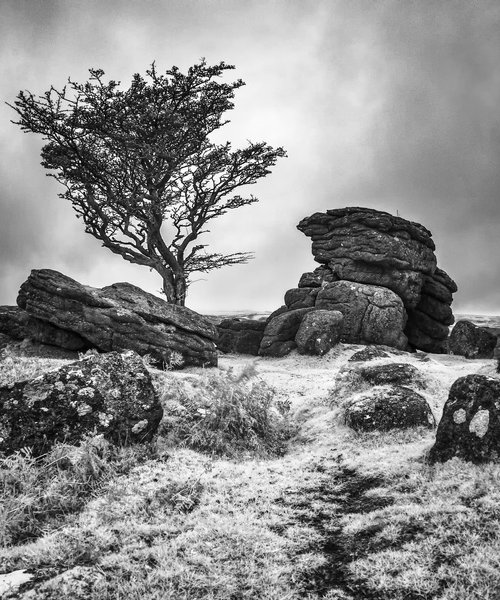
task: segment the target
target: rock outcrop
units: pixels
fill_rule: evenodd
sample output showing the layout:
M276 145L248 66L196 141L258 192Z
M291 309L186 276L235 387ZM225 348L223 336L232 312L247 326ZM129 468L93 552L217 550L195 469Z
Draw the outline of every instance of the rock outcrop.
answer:
M454 354L463 356L467 358L493 358L496 345L497 345L497 336L491 329L477 326L473 323L467 320L460 320L455 325L449 337L449 351Z
M217 365L217 356L215 341L218 336L216 328L211 322L190 309L171 304L128 283L118 283L99 289L84 285L58 272L46 269L32 271L27 281L22 284L17 301L19 307L29 315L29 336L39 342L59 345L71 349L95 348L103 352L133 350L141 355L149 354L158 365L180 362L185 365Z
M437 430L435 443L429 454L430 462L443 462L455 457L476 463L500 460L500 379L474 374L457 379L450 388L449 397L445 404L442 417Z
M36 378L0 388L0 451L10 453L28 446L36 456L43 454L56 442L78 443L85 434L95 432L103 434L105 438L116 444L149 441L157 429L163 414L163 410L152 384L151 378L140 357L134 351L123 354L112 352L105 354L89 354L79 361L71 363Z
M419 224L388 213L366 208L350 207L313 214L299 222L298 229L312 239L312 254L320 265L312 272L303 273L297 287L287 291L285 295L285 307L280 308L273 316L301 309L339 310L344 316L343 342L385 345L399 349L416 349L428 352L446 352L449 327L454 321L451 305L456 285L446 273L437 267L434 243L429 230Z

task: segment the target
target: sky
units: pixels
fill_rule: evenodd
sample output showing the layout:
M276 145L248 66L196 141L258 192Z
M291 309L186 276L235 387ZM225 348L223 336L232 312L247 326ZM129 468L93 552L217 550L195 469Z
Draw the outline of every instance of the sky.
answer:
M62 87L68 78L85 82L89 68L98 67L127 88L134 73L143 73L154 60L159 71L175 65L184 70L204 57L210 65L222 60L237 67L227 79L243 78L247 86L237 90L230 123L219 133L236 147L259 141L286 148L289 157L279 161L270 175L248 189L260 202L232 211L213 223L206 239L212 250L224 252L253 251L256 258L246 265L233 266L196 277L188 292L187 306L204 313L244 310L273 310L282 304L285 291L297 285L301 273L315 269L309 240L295 228L303 217L332 208L363 206L383 210L423 224L432 232L439 264L459 285L453 307L459 313L500 314L500 1L488 0L0 0L0 304L15 304L17 291L32 269L52 268L95 288L125 280L159 295L160 277L102 248L100 242L84 232L70 205L57 195L64 190L40 165L41 137L24 133L10 121L17 116L4 102L12 103L21 88L41 94L51 86Z

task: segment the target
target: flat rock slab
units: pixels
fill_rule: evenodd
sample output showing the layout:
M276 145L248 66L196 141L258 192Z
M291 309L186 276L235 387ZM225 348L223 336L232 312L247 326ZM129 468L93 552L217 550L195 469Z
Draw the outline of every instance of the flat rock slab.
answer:
M100 289L85 286L62 274L48 269L32 271L27 281L22 284L17 301L20 308L37 320L68 333L75 334L84 341L87 347L93 347L105 352L133 350L141 355L149 354L160 366L181 363L185 365L214 366L218 363L215 343L218 335L215 325L197 313L187 308L171 304L128 283L119 283ZM47 341L41 332L35 340L45 343L54 343L54 335Z

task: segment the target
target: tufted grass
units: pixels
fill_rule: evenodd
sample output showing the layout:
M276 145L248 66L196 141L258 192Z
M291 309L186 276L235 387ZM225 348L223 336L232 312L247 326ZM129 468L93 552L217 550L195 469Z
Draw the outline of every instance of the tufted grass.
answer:
M279 456L285 454L289 441L297 431L290 416L290 402L275 399L275 390L259 377L253 364L249 363L236 373L231 370L206 374L196 379L182 380L166 376L157 378L157 385L165 412L159 434L172 447L181 446L212 455L233 458Z

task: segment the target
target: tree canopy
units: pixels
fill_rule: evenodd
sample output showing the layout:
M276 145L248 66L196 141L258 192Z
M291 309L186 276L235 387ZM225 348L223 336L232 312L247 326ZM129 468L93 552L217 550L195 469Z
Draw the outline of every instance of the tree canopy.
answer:
M219 78L235 67L222 62L211 67L203 60L183 73L175 66L160 75L153 63L144 76L134 74L129 89L121 89L120 82L105 79L103 69L89 69L89 80L82 84L69 79L66 86L59 90L52 86L42 96L21 90L12 106L20 118L15 122L23 131L41 134L46 142L42 149L42 164L66 190L60 196L70 201L79 218L83 220L86 232L102 241L102 245L130 262L146 266L158 272L162 279L162 289L169 302L183 305L190 274L197 272L208 272L223 266L247 262L251 254L243 252L224 254L209 251L199 239L210 221L233 209L256 202L256 196L239 194L240 187L253 184L267 175L280 157L287 156L283 148L274 148L263 142L249 143L245 148L233 150L230 143L217 144L210 140L211 134L228 123L223 114L233 108L234 91L245 84L241 79L226 84Z

